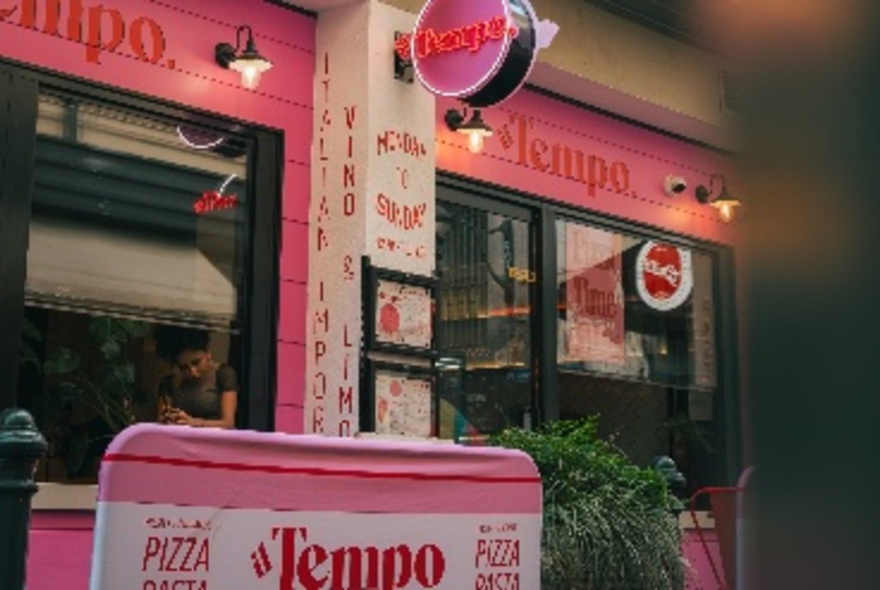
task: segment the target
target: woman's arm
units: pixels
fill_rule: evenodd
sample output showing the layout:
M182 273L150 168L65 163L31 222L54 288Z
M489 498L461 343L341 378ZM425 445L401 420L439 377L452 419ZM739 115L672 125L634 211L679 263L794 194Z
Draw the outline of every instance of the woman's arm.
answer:
M170 379L169 377L164 377L159 384L157 394L157 421L161 423L169 423L169 412L172 408L170 401L171 388Z
M209 419L196 418L191 416L182 410L177 410L175 417L175 423L179 425L186 425L196 427L209 427L227 429L235 429L235 418L237 406L237 391L233 390L222 392L220 403L221 415L220 419L213 420Z

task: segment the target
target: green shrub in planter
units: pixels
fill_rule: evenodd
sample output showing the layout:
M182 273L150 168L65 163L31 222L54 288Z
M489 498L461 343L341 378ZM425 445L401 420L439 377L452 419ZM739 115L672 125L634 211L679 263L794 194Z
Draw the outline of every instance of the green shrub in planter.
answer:
M544 488L544 524L542 544L542 590L680 590L684 586L685 567L680 548L680 533L677 520L670 511L678 501L668 493L664 477L654 469L636 467L621 453L597 436L597 417L576 421L558 421L536 431L507 430L493 437L493 444L522 450L531 456L542 476Z

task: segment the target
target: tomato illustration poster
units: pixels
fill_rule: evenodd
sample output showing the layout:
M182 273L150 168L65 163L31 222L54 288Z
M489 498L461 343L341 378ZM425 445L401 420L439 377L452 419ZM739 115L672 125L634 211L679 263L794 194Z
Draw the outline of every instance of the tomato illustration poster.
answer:
M402 373L378 371L376 375L375 392L376 414L375 429L376 433L427 437L432 435L432 402L433 394L432 381L427 378L412 377Z
M379 279L376 302L376 341L383 343L422 349L431 349L433 337L432 322L432 294L429 288Z

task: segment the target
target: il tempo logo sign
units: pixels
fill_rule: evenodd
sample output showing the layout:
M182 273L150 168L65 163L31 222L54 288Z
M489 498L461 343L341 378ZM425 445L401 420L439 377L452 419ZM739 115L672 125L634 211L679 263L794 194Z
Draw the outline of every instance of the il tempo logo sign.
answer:
M423 86L436 95L457 98L474 107L487 107L501 102L517 91L525 81L535 61L538 49L548 47L558 29L554 23L538 20L529 0L430 0L421 11L413 33L401 36L396 43L396 51L402 59L411 59L416 73Z
M85 58L88 63L101 64L101 54L106 51L120 53L127 50L138 60L171 68L175 67L174 59L165 59L166 43L162 27L158 22L145 16L126 17L120 9L107 7L103 4L87 5L81 0L22 0L11 4L7 1L0 0L0 20L47 35L75 42L85 46Z
M649 307L661 311L669 311L678 307L686 301L690 295L693 287L693 277L691 255L690 251L670 245L649 241L640 249L636 263L636 286L640 297Z

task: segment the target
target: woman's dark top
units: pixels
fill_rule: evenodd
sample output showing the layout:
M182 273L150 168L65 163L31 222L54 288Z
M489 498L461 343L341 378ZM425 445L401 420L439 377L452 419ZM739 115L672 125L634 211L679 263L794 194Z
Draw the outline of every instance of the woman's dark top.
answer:
M170 376L163 378L159 385L159 395L164 396L169 400L172 406L182 410L192 417L210 420L216 420L221 418L221 394L226 391L238 391L237 377L234 368L224 364L219 366L214 370L207 371L197 380L182 380L175 386L174 379Z

